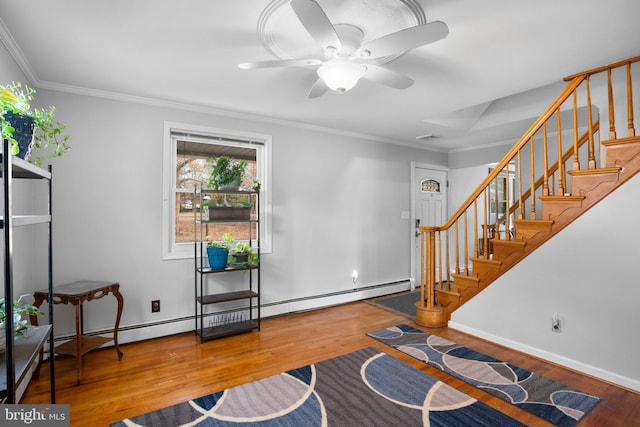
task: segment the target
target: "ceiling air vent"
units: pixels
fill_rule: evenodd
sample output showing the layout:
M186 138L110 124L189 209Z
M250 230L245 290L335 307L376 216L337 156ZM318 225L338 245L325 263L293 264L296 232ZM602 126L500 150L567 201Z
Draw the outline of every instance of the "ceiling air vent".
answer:
M416 140L428 141L429 140L437 138L441 138L440 137L439 135L431 134L427 134L420 136L416 137Z

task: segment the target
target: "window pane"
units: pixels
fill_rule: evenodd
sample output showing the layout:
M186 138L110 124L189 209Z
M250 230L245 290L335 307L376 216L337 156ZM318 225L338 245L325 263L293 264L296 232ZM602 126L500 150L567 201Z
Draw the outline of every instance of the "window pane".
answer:
M199 216L201 207L199 201L194 199L193 190L197 188L206 189L208 178L212 168L209 158L225 155L233 160L245 160L248 165L247 171L250 176L257 176L256 149L231 145L177 140L175 188L176 195L175 218L175 243L189 243L194 241L194 213ZM250 227L246 224L231 224L217 224L215 228L211 227L211 232L216 234L208 237L215 240L220 239L223 233L231 233L235 240L241 240L256 239L256 228L255 224ZM227 196L227 200L220 201L230 203L234 201L232 196ZM205 227L203 233L206 240L209 227ZM253 219L258 218L254 206L252 214ZM210 195L205 195L203 199L209 199ZM213 197L220 198L223 196L211 195ZM200 236L196 236L199 242Z

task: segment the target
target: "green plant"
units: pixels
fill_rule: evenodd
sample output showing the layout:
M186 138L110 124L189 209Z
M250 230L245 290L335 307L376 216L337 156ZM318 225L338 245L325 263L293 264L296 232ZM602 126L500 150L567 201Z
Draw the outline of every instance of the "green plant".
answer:
M226 156L222 156L220 157L211 157L209 160L213 167L207 183L207 188L211 188L217 190L224 186L243 179L246 173L247 163L245 160L233 160Z
M44 313L38 310L38 308L32 305L24 305L20 302L22 298L29 295L25 294L19 297L13 304L14 337L19 337L23 336L28 327L28 320L23 318L26 315L43 315ZM0 298L0 324L4 326L7 316L7 307L4 298Z
M230 250L230 263L238 263L244 265L257 266L259 263L259 257L258 253L254 253L250 242L246 243L239 242L234 249Z
M216 247L218 248L230 250L232 244L233 244L234 240L233 236L229 233L224 233L221 239L219 240L209 240L210 238L211 237L207 236L207 247Z
M248 163L244 160L238 160L232 159L226 156L212 157L208 159L212 167L206 186L208 188L219 190L235 182L239 182L242 189L251 190L258 192L261 188L261 184L257 178L248 174Z
M259 254L257 253L253 253L253 252L249 254L248 264L249 263L250 265L257 266L259 263Z
M250 243L241 243L241 242L236 245L235 249L233 249L233 253L240 254L249 254L252 252L252 248Z
M31 108L30 104L36 91L25 84L24 86L19 82L4 86L0 85L0 116L2 120L1 136L11 142L13 156L19 153L18 141L13 137L15 129L5 118L5 113L9 112L33 118L35 122L35 135L34 149L44 150L51 146L52 150L49 157L58 157L63 155L70 147L68 143L70 135L62 135L66 125L55 120L55 106L44 109ZM43 156L37 156L34 161L38 165L42 164Z

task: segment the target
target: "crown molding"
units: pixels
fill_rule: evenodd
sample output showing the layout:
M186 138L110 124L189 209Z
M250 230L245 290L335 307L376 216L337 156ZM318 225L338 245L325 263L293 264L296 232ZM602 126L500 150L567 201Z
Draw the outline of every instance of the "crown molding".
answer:
M367 134L348 131L340 129L281 119L272 117L210 107L153 98L144 97L120 93L60 84L51 82L39 81L34 87L59 92L105 99L171 109L225 117L236 119L265 123L317 132L327 133L354 138L421 149L428 151L440 151L433 148L428 148L405 142Z
M6 26L3 20L0 17L0 40L5 46L10 54L14 59L21 70L26 76L28 80L28 84L32 86L38 86L39 80L36 74L20 48Z

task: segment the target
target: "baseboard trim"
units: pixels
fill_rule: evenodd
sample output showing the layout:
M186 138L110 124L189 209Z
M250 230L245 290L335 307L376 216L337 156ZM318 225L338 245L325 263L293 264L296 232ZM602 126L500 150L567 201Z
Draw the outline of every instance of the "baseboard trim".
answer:
M574 370L634 391L640 392L640 381L635 380L612 372L553 353L515 341L498 336L450 321L449 320L448 327L486 340L542 359Z

